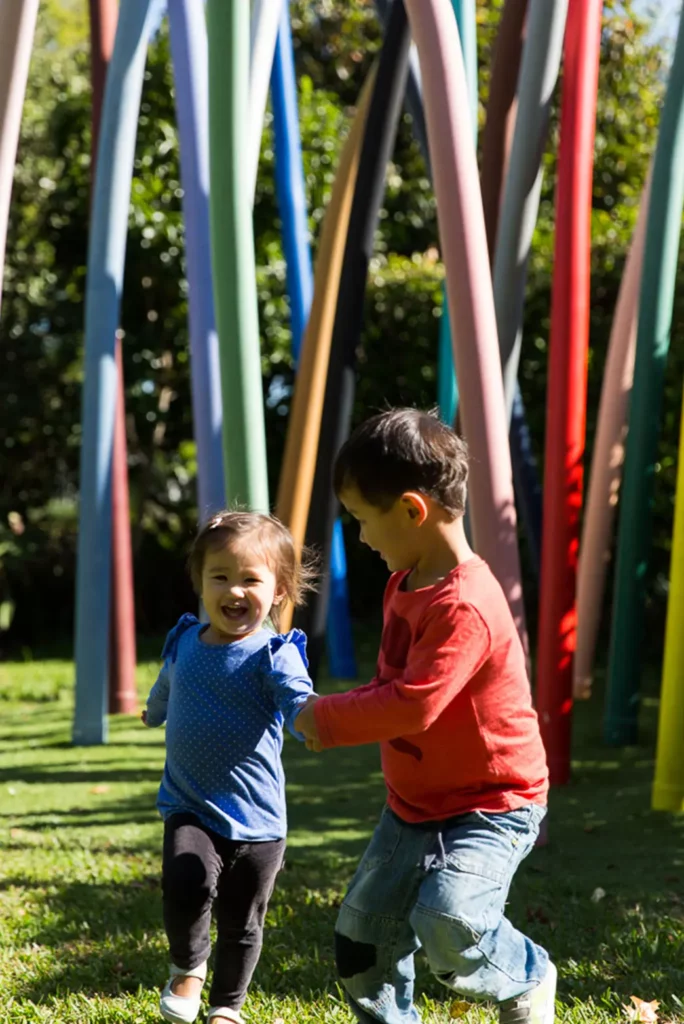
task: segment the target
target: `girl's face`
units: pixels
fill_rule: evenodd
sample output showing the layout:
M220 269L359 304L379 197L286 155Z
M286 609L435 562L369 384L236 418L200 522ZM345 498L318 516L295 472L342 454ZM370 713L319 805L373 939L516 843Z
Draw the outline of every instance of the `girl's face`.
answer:
M210 624L204 638L211 643L227 643L247 637L260 629L274 605L280 603L285 595L278 590L275 572L265 563L263 554L250 549L249 541L233 541L220 548L207 551L202 572L202 599Z

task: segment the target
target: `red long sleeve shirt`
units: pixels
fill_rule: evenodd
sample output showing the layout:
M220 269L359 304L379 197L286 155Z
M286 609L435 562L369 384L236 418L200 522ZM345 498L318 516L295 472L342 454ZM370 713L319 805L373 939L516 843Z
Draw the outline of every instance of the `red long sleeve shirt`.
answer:
M346 693L320 697L313 709L323 747L379 742L390 808L407 823L440 820L473 811L502 812L515 809L527 802L545 803L548 789L548 771L536 713L533 709L523 650L504 593L486 563L476 556L458 566L438 584L411 592L402 588L408 572L396 573L388 581L384 601L384 624L376 677L368 684Z

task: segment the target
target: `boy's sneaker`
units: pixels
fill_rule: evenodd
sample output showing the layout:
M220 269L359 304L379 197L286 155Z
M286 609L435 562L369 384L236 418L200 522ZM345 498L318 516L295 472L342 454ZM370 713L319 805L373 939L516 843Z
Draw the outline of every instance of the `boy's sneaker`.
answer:
M543 981L534 988L525 994L506 1001L500 1004L499 1009L500 1024L553 1024L557 975L557 970L554 964L549 961L548 969Z

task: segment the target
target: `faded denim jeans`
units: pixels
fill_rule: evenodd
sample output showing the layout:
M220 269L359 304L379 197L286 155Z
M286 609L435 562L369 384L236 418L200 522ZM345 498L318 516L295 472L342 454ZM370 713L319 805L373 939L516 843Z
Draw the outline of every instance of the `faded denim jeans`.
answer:
M406 825L387 807L353 878L339 913L335 931L337 968L353 1012L362 1024L419 1024L421 1017L413 1004L414 986L414 954L422 947L434 977L469 1001L490 1000L499 1003L527 992L545 978L549 955L511 925L504 915L506 899L515 870L534 846L546 808L529 804L518 810L499 814L469 813L432 828Z

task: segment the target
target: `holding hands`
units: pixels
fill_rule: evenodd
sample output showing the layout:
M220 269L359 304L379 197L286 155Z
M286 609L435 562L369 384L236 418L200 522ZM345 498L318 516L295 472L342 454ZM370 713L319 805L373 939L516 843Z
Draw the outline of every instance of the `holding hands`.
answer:
M323 748L319 736L314 713L314 705L319 698L317 694L312 694L305 703L294 721L294 728L305 736L305 744L308 749L315 752L320 752Z

